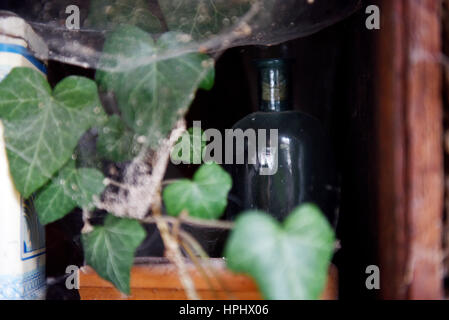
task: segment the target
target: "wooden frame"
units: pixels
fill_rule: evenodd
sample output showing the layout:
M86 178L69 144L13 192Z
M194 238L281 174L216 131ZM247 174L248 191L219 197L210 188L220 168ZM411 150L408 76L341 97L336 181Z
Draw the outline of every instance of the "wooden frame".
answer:
M379 154L379 238L382 297L386 299L441 299L443 294L442 236L443 186L442 107L440 54L441 50L440 19L440 2L433 0L379 0L382 13L382 26L378 34L378 95L377 111Z
M188 299L183 289L175 266L163 258L138 258L131 272L131 296L126 296L113 287L111 283L99 277L91 267L84 267L79 271L80 279L80 288L79 292L82 300L183 300ZM210 300L260 300L262 297L256 285L252 279L244 275L235 274L226 269L223 259L210 259L207 265L209 270L213 270L215 279L211 278L209 284L194 265L187 262L189 272L194 282L201 299ZM338 296L338 273L335 267L331 266L327 285L322 296L322 300L335 300ZM221 279L220 283L216 279Z

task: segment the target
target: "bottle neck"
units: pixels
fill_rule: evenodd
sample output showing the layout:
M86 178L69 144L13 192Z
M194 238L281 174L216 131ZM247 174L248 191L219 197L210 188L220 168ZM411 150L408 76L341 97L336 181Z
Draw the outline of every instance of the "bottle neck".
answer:
M291 110L289 98L290 99L288 69L286 64L283 60L277 59L270 59L268 60L262 60L258 62L259 71L260 99L259 110L265 112L279 112Z

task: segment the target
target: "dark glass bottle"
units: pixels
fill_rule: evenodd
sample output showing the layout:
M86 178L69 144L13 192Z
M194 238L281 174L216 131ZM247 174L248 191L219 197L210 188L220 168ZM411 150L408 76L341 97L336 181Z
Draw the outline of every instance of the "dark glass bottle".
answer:
M251 137L250 131L255 132L257 137L265 129L266 141L256 139L256 142L245 139L243 144L244 158L243 164L236 164L239 151L238 141L234 140L233 164L226 165L233 178L233 183L228 210L228 218L232 219L243 210L256 209L271 213L277 219L282 220L296 207L304 202L314 203L322 209L333 224L337 205L337 200L334 169L334 165L325 131L319 120L302 112L294 111L290 100L288 60L280 59L266 59L256 61L259 72L259 88L260 94L259 111L251 114L236 123L233 130L240 129L245 132L247 137Z

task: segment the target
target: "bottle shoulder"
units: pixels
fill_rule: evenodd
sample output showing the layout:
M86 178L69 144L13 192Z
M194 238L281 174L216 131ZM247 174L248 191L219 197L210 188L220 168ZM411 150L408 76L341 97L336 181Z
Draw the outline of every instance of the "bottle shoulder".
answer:
M320 121L315 117L299 111L285 111L281 112L257 112L250 114L243 118L234 125L232 129L240 129L244 130L249 129L277 129L282 133L288 134L289 133L295 135L299 133L310 132L316 134L324 134L324 129Z

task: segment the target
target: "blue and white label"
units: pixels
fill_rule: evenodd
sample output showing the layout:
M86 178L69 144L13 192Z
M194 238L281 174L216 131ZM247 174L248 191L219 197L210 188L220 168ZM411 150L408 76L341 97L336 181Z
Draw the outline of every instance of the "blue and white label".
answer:
M26 260L45 254L45 229L40 223L37 216L32 199L27 200L22 200L22 216L21 239L22 246L21 255L21 259Z
M0 120L0 299L23 299L28 300L45 299L46 284L45 273L45 236L44 227L39 223L32 199L24 201L15 188L9 169L9 165L3 133L3 125ZM0 42L0 82L4 79L14 67L28 67L36 69L45 74L46 70L44 64L34 58L28 50L24 47L13 43L9 44Z
M23 274L19 276L0 276L0 299L17 300L35 300L42 299L43 294L46 283L45 272L45 268L39 268L39 269L29 272Z

